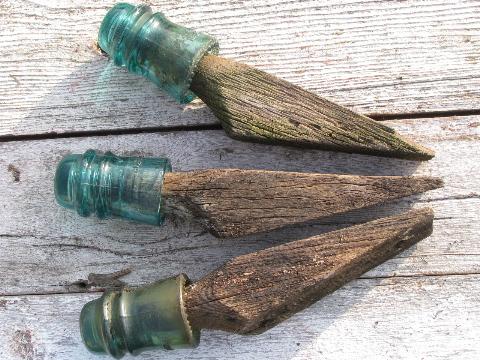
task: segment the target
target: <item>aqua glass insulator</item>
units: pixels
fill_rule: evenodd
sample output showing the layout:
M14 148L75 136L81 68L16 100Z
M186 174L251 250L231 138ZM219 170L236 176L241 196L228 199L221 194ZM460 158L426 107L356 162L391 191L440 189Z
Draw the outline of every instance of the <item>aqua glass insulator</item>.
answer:
M164 215L161 192L165 173L172 171L169 159L165 158L121 157L108 152L104 154L100 154L93 150L89 150L82 155L78 154L68 155L61 160L57 167L54 183L56 201L63 207L76 210L78 214L85 217L94 213L100 218L115 216L154 225L161 225L164 220Z
M126 288L119 290L112 290L105 292L101 298L89 302L83 307L80 317L80 330L83 342L90 351L96 353L107 353L116 358L120 358L128 352L135 355L146 349L160 348L166 350L170 350L195 347L199 344L200 336L200 330L192 327L188 320L183 298L185 286L190 283L186 275L182 274L140 288Z
M150 7L146 5L135 6L127 3L117 3L106 15L100 27L98 38L99 45L113 60L116 65L125 66L129 71L143 76L152 81L181 103L188 103L194 99L195 95L189 88L198 63L206 53L218 54L218 43L213 37L170 22L162 13L153 13Z

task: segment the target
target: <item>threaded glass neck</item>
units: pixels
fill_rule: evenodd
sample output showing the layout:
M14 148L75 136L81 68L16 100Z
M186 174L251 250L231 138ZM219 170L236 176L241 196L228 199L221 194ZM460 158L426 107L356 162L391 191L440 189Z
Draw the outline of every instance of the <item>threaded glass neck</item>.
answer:
M95 353L107 353L118 359L128 352L135 355L146 349L159 348L170 350L196 347L200 339L200 329L193 328L188 321L184 301L184 289L190 282L186 275L182 274L136 289L127 288L117 291L112 290L105 292L101 298L91 301L83 307L80 317L80 330L83 342L89 350Z
M119 66L124 66L131 72L144 76L155 83L181 103L188 103L194 99L195 95L189 88L198 63L206 53L218 53L218 42L212 37L170 22L162 13L153 13L150 7L146 5L135 6L127 3L119 3L108 12L101 25L98 37L100 47L113 59L115 64Z
M169 159L163 158L120 157L108 152L103 155L89 149L84 155L76 154L68 155L61 160L57 167L55 178L55 196L58 203L65 208L74 209L82 216L88 216L94 212L99 218L116 216L154 225L159 225L163 223L164 217L161 200L161 191L165 172L171 172L171 165Z

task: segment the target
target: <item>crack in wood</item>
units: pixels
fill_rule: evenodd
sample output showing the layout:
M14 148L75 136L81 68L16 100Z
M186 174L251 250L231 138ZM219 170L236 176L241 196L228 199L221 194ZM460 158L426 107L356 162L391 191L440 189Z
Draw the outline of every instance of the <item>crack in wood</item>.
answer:
M119 256L123 257L124 256L134 256L134 253L125 251L117 251L110 248L101 248L97 246L91 245L67 244L69 243L55 243L53 244L35 244L31 245L34 247L53 248L57 248L62 250L66 248L79 249L86 249L91 250L108 253Z
M148 126L140 128L109 129L80 131L69 131L60 133L54 132L26 134L17 135L11 134L0 135L0 142L30 141L69 138L79 138L97 136L128 135L155 133L170 133L190 131L199 131L222 130L221 124L216 124L192 125L170 126ZM410 120L459 116L465 116L480 115L480 109L460 109L456 110L418 112L394 113L368 113L364 115L381 122L393 120L412 119Z
M399 275L385 276L375 276L363 275L352 281L352 283L357 282L367 282L374 281L377 283L373 286L385 286L379 282L383 280L399 281L410 281L428 278L433 278L446 279L450 277L463 277L467 278L472 276L480 278L480 271L469 271L465 272L459 273L451 272L446 273L416 274ZM33 292L4 293L0 293L1 297L9 298L24 297L48 296L63 295L67 296L70 295L87 294L86 288L82 288L83 285L77 286L76 290L73 285L73 287L64 291ZM96 287L90 287L88 290L88 294L101 293L106 289ZM65 288L65 285L54 285L58 287ZM77 281L89 281L81 279ZM5 305L9 303L6 301ZM1 302L6 300L0 300ZM75 284L76 282L70 283Z

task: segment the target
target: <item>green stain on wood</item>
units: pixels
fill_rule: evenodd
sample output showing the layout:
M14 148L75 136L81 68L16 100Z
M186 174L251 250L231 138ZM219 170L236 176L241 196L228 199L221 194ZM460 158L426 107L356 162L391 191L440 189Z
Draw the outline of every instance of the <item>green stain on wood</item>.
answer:
M347 152L351 152L418 160L427 160L435 156L432 151L401 136L392 129L380 123L316 95L286 81L249 66L211 55L206 55L200 62L192 82L191 88L212 110L221 121L225 130L231 137L242 140L289 145Z

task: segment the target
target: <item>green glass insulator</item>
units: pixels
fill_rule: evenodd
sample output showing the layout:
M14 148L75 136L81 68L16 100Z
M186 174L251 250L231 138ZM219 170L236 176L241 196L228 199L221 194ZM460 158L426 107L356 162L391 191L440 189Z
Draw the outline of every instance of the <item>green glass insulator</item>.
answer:
M200 330L192 328L188 321L183 300L184 287L190 282L184 273L177 276L135 289L125 288L119 291L108 291L99 299L91 301L83 307L80 317L80 329L83 341L89 350L96 353L107 353L116 358L120 358L127 352L135 355L144 350L158 347L168 350L196 347L199 343L200 335Z
M102 155L93 150L89 150L82 155L78 154L68 155L61 160L57 167L54 183L56 201L63 207L76 210L80 216L88 216L93 212L100 218L115 216L155 225L161 225L164 220L164 214L162 206L161 190L165 173L172 171L169 159L165 158L120 157L108 152Z
M125 66L129 71L143 76L151 80L168 93L180 103L188 103L196 97L189 89L197 64L206 53L218 54L218 42L212 37L170 22L162 13L153 13L150 7L146 5L135 6L127 3L119 3L108 12L101 25L98 37L99 46L113 59L116 65Z

